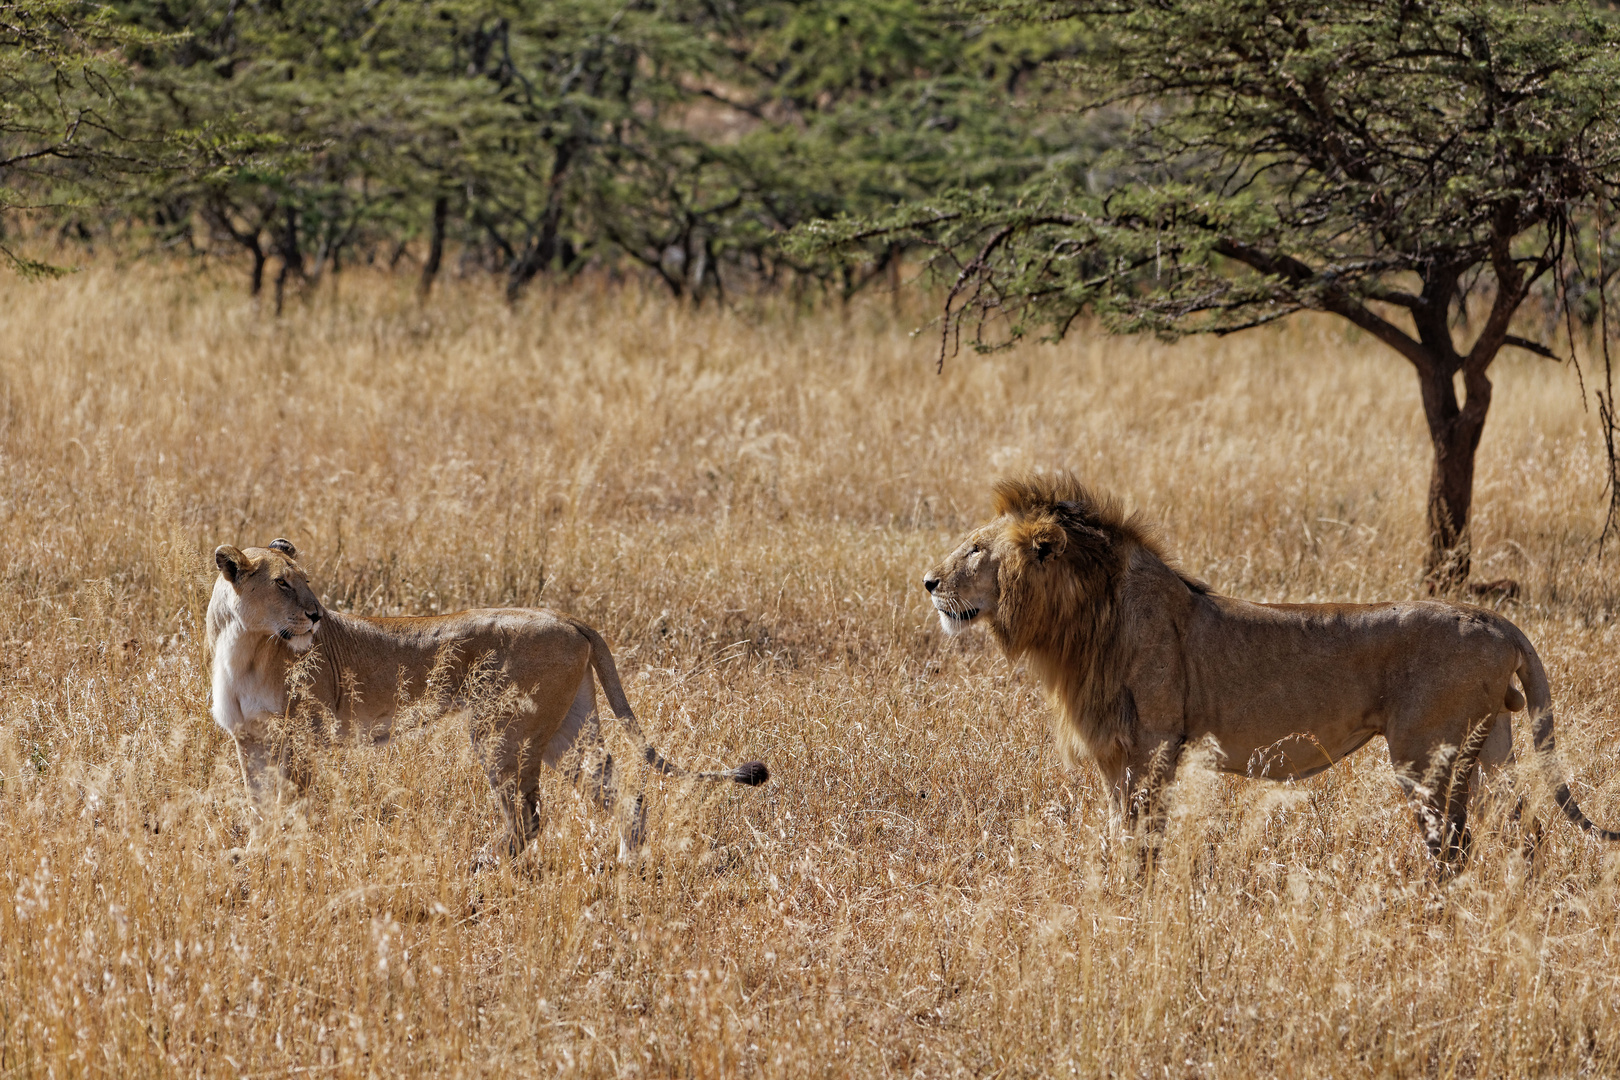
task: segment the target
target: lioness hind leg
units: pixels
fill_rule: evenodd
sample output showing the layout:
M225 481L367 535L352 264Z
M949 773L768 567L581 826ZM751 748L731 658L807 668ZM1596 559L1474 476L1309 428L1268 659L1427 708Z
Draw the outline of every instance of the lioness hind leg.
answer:
M606 753L596 708L596 697L593 679L588 671L578 688L568 711L559 727L547 744L541 757L544 764L558 769L570 783L576 783L584 776L588 793L601 802L611 781L611 760Z
M508 727L503 718L486 715L475 715L472 722L474 751L496 796L507 825L505 842L506 854L513 857L523 850L538 831L539 819L536 799L541 752L530 741Z
M1528 859L1533 858L1539 847L1543 831L1540 821L1532 814L1527 820L1524 815L1525 799L1515 790L1514 775L1516 760L1512 744L1511 713L1496 714L1491 732L1482 745L1475 774L1474 789L1483 804L1502 818L1518 833L1521 853Z
M610 814L619 808L618 774L611 755L607 751L601 731L593 675L587 670L563 723L547 746L543 758L546 764L559 768L571 783L583 779L585 792ZM627 862L641 845L644 836L645 814L641 797L637 795L631 802L620 825L619 858Z

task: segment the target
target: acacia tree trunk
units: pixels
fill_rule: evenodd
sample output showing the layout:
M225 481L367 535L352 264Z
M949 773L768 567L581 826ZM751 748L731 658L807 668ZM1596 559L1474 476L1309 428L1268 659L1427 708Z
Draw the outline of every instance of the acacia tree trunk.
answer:
M419 296L425 300L430 292L435 278L441 265L445 237L448 209L448 197L440 194L434 201L429 254L422 270L419 288Z
M1557 359L1548 348L1508 333L1509 325L1532 285L1561 259L1562 247L1550 242L1538 256L1515 261L1512 241L1522 230L1519 200L1505 199L1495 205L1487 258L1496 282L1489 313L1467 352L1458 351L1451 329L1452 306L1467 304L1458 287L1464 273L1479 264L1478 252L1453 250L1449 259L1435 253L1419 273L1424 285L1418 296L1394 286L1371 289L1358 296L1332 284L1312 296L1310 306L1336 314L1369 333L1407 359L1417 372L1434 455L1427 509L1430 541L1425 563L1425 583L1430 592L1449 592L1465 586L1470 569L1469 519L1475 458L1493 391L1486 372L1501 348L1509 345ZM1316 271L1294 256L1265 251L1228 237L1214 245L1215 252L1286 281L1309 283L1316 280ZM1410 316L1416 337L1367 306L1366 299L1405 309ZM1459 402L1454 378L1463 375L1465 398ZM1517 585L1503 580L1484 589Z
M1491 386L1483 371L1466 374L1466 402L1459 406L1454 387L1454 366L1442 364L1420 374L1423 403L1434 456L1427 502L1429 549L1425 559L1425 583L1431 591L1450 592L1466 583L1472 566L1469 527L1475 459L1490 402Z
M216 227L222 230L252 255L252 267L250 281L250 295L256 298L261 292L268 255L261 241L261 234L271 211L261 209L256 220L244 212L240 215L248 220L240 229L234 222L235 211L224 198L215 198L205 208L204 213Z
M257 298L262 290L265 266L268 258L256 232L247 244L253 260L250 282L250 296Z
M304 272L303 259L299 245L297 215L296 210L290 204L285 207L285 226L278 248L283 261L275 282L275 314L279 317L283 312L285 286L290 276L296 274L301 278Z
M1510 231L1504 227L1493 240L1491 259L1498 286L1488 315L1471 348L1459 352L1451 332L1453 304L1463 302L1457 287L1466 262L1433 262L1423 275L1424 284L1420 296L1387 289L1375 298L1407 308L1417 334L1415 338L1342 293L1330 290L1325 307L1368 330L1406 358L1417 372L1433 455L1427 509L1429 548L1425 558L1424 586L1432 593L1450 593L1466 586L1471 569L1470 516L1475 459L1492 397L1492 386L1486 372L1503 345L1510 344L1551 356L1547 349L1507 333L1508 326L1534 280L1552 263L1545 255L1528 277L1510 258ZM1462 374L1464 397L1459 403L1455 379Z
M575 154L582 144L577 140L570 139L562 141L557 148L547 192L547 203L542 213L538 231L528 248L508 271L507 300L514 303L525 286L539 273L556 265L566 266L574 257L573 245L561 237L561 225L564 207L564 181Z

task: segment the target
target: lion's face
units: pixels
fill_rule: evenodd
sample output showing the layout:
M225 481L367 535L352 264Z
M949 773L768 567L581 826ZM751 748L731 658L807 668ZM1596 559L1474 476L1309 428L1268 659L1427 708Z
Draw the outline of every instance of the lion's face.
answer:
M295 561L296 552L288 541L278 538L266 548L239 549L226 545L216 549L215 560L221 577L215 591L228 590L225 596L245 633L278 637L295 651L302 652L311 648L324 610L310 588L306 575Z
M958 634L976 621L986 622L1008 648L1009 623L1027 617L1030 597L1047 597L1064 589L1073 572L1056 559L1069 547L1068 535L1058 521L1055 509L1002 514L971 532L959 547L925 575L924 583L947 634Z
M960 546L926 574L923 583L931 598L945 632L953 635L963 631L978 619L994 620L1000 597L999 578L1003 543L1000 530L992 524L973 531Z

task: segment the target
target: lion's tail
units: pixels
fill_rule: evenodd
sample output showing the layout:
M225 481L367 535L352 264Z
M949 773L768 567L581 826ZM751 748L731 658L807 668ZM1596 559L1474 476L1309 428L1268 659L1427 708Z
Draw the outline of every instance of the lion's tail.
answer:
M574 623L591 645L591 662L612 711L640 746L646 763L659 772L671 776L709 781L731 781L750 786L763 785L769 778L769 770L762 761L749 761L729 770L714 772L693 772L667 761L646 739L624 693L611 653L604 639L595 630L580 622Z
M1571 792L1563 769L1557 758L1554 733L1554 722L1549 685L1539 657L1524 635L1519 633L1521 660L1517 673L1527 699L1528 716L1532 724L1535 754L1546 778L1555 787L1555 799L1565 815L1574 823L1589 833L1609 841L1620 841L1620 831L1605 829L1588 819L1576 802Z

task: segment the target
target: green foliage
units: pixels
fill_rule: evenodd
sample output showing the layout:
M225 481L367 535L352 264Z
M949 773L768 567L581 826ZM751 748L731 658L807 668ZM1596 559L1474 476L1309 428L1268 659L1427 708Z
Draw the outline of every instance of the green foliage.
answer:
M1580 4L1483 3L1469 0L1166 0L1113 4L1006 0L977 7L1019 26L1071 24L1078 47L1050 67L1083 107L1117 109L1131 120L1127 138L1084 177L1051 169L1025 184L946 192L876 215L851 215L803 226L790 247L803 258L855 259L894 242L929 242L954 282L946 303L941 361L967 329L976 348L993 348L1043 327L1057 337L1088 311L1116 331L1230 333L1306 310L1331 311L1371 333L1411 362L1418 373L1436 461L1430 495L1430 583L1449 588L1465 578L1473 459L1490 401L1489 366L1504 346L1555 356L1548 346L1510 331L1523 303L1538 290L1554 309L1573 315L1603 296L1620 173L1620 34L1609 14ZM1606 350L1599 406L1611 455L1610 528L1620 523L1613 394Z
M1331 310L1362 321L1365 301L1385 301L1415 310L1437 302L1441 327L1471 293L1497 294L1505 280L1517 296L1559 261L1572 234L1589 223L1620 177L1620 44L1611 21L1579 6L1363 2L1166 2L1123 5L1096 13L1069 6L1070 18L1094 33L1087 53L1062 71L1088 103L1115 102L1133 115L1131 135L1102 167L1113 183L1100 187L1049 174L1014 192L1001 187L910 206L883 217L821 224L802 231L796 246L806 256L903 235L936 241L959 274L953 327L968 319L986 344L987 321L1014 337L1041 323L1060 333L1081 310L1094 310L1118 330L1230 332L1306 309ZM1042 3L1042 16L1066 9Z
M107 8L78 0L0 0L0 216L10 211L61 208L82 197L85 184L109 174L154 166L168 149L161 138L144 139L131 127L125 108L126 71L122 54L128 49L157 44L165 39L124 24ZM0 262L26 277L58 276L65 270L21 255L0 243Z
M1050 88L1039 65L1075 51L1071 34L941 19L920 0L760 0L732 5L706 0L333 0L266 0L122 0L107 8L61 6L82 27L118 33L120 100L128 129L159 133L166 155L94 192L79 221L126 224L161 247L217 251L221 244L250 254L255 292L274 270L278 301L288 282L311 282L349 260L425 255L424 288L450 249L463 267L502 273L513 295L536 275L628 260L659 276L676 295L720 295L726 285L821 276L848 292L879 276L906 245L884 244L868 258L838 265L792 257L780 248L781 235L808 221L842 213L866 214L963 185L1017 186L1094 151L1073 116L1030 109Z

